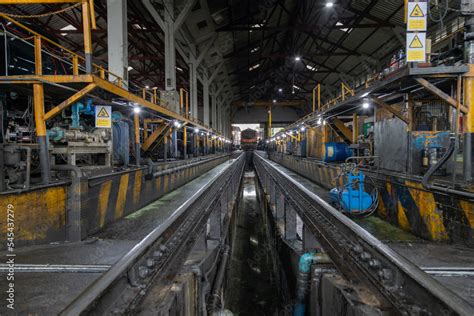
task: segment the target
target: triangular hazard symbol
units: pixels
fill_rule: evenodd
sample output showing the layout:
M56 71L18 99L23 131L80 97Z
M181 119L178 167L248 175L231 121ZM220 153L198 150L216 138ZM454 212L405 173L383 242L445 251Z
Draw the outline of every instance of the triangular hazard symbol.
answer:
M423 44L419 38L418 35L415 35L412 41L409 46L409 48L415 48L413 49L422 48L424 47Z
M410 15L410 17L418 18L419 17L423 17L425 16L422 10L419 5L420 4L416 4Z
M101 108L101 109L97 115L97 117L103 117L108 118L109 116L109 115L106 109L105 108Z

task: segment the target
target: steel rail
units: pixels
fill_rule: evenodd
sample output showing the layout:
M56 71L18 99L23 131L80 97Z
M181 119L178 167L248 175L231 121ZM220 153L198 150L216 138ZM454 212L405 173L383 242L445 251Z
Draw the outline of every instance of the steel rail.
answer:
M403 315L474 315L474 308L460 297L445 287L414 264L399 254L331 206L317 195L306 188L300 183L282 172L271 163L257 153L254 160L257 173L263 186L268 178L277 186L284 195L286 200L291 204L304 223L321 243L324 249L329 255L339 270L349 278L364 282L378 293Z
M140 304L147 289L158 283L172 280L175 274L182 264L194 243L195 239L206 226L207 220L212 210L217 207L221 196L226 190L239 183L242 175L245 159L242 153L238 158L230 162L229 166L211 178L186 201L175 210L173 214L146 236L106 272L97 279L67 306L61 311L60 315L80 315L103 314L109 312L129 313ZM117 288L125 282L125 287L119 290ZM105 302L107 296L113 302Z

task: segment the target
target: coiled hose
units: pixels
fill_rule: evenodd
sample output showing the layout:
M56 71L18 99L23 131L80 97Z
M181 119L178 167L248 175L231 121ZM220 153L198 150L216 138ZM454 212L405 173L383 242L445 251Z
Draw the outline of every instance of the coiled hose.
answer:
M364 184L366 187L368 183L371 188L373 188L370 194L372 198L372 203L368 209L362 212L346 212L350 217L357 218L366 218L370 216L377 211L379 203L379 192L377 186L372 178L365 175L365 179ZM335 180L336 186L338 190L338 197L339 201L342 201L342 195L345 189L346 189L350 186L359 185L359 180L351 183L346 182L341 186L339 186L339 178L348 177L348 174L352 172L356 169L357 165L355 164L346 164L342 166L341 171L338 175ZM339 203L338 207L339 211L342 211L342 205Z

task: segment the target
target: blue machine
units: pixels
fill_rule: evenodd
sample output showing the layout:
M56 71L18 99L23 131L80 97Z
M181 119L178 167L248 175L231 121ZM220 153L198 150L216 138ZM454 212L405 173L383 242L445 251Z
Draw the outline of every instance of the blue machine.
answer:
M342 142L329 142L324 144L325 146L325 154L324 161L327 162L335 162L344 161L353 154L351 149L348 146L348 145Z
M374 205L375 197L365 191L364 183L365 179L363 172L359 171L357 175L350 171L347 175L347 182L341 187L333 188L330 192L330 198L333 203L340 206L344 212L355 214L367 213Z

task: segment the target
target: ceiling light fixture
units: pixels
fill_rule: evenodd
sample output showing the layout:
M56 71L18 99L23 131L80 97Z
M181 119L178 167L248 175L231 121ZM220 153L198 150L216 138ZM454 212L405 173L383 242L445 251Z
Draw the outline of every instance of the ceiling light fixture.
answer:
M330 8L334 6L334 3L329 1L330 2L326 2L325 6L328 8Z

